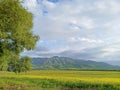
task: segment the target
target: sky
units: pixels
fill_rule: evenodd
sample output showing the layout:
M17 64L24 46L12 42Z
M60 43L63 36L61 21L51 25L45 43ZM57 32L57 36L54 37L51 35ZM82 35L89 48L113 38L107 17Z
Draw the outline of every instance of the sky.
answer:
M33 21L34 25L32 29L34 33L40 36L40 40L38 41L35 49L30 51L25 51L21 54L33 57L46 57L59 56L75 58L79 59L83 59L99 61L112 61L112 63L119 62L120 65L120 17L120 0L24 0L23 6L34 15L34 19Z

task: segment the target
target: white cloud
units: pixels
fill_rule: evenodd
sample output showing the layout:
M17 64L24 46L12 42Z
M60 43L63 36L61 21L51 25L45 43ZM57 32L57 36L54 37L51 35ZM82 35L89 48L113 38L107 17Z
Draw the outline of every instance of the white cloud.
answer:
M53 3L46 0L43 0L42 4L48 9L54 9L56 6L57 5Z
M87 43L100 44L104 43L104 41L99 39L100 40L93 39L82 37L72 37L68 39L68 42L71 43L77 43L75 42L83 43Z
M95 26L94 22L92 18L82 17L84 18L81 18L80 22L82 26L86 28L87 29L94 29L95 27Z
M44 51L44 53L39 51L36 53L40 55L40 56L44 55L47 56L53 55L67 51L72 51L76 52L74 54L82 56L83 48L86 52L86 49L90 49L90 53L87 52L83 54L89 57L94 57L95 59L95 57L91 55L94 54L99 57L100 58L104 57L105 59L106 57L112 54L108 54L108 52L110 53L117 52L119 51L114 51L119 47L113 48L114 47L106 48L110 43L119 42L120 34L119 29L120 31L120 23L119 25L120 19L119 20L120 12L120 0L86 0L88 1L80 0L61 0L61 2L57 3L50 2L47 0L42 0L40 4L37 4L36 0L25 0L26 7L27 7L31 10L35 17L34 18L34 26L33 30L35 33L40 35L42 41L43 41L42 45L41 43L37 46L43 46L47 48L48 48L48 52ZM44 40L46 40L47 44L45 44ZM56 43L52 41L56 39ZM93 49L96 48L98 49ZM96 54L97 51L97 55Z
M120 49L109 47L108 48L104 48L103 51L106 52L111 53L109 54L114 53L116 53L114 52L120 51Z
M79 38L80 41L88 43L96 43L101 44L99 43L104 43L104 41L100 40L91 39L85 38Z
M95 5L96 8L93 8L99 11L98 12L102 13L106 13L107 12L109 14L115 14L120 13L120 1L118 0L100 0L96 1L94 5Z
M25 7L29 8L27 9L34 11L32 10L36 10L35 9L38 5L36 0L24 0Z

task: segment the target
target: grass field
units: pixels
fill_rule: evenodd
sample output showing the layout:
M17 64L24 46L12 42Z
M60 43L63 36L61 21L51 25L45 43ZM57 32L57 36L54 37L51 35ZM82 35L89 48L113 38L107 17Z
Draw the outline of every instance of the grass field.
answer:
M41 70L37 71L31 71L26 73L22 73L18 75L15 74L11 72L0 72L0 90L120 90L120 72L118 71L81 71L63 70Z

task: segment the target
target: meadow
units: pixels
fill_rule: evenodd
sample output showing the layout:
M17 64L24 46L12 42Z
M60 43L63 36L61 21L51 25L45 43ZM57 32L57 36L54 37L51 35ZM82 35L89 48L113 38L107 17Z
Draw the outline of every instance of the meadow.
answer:
M22 73L17 75L15 73L11 72L6 72L4 71L0 72L0 90L120 90L120 71L86 71L62 70L34 70L26 73Z

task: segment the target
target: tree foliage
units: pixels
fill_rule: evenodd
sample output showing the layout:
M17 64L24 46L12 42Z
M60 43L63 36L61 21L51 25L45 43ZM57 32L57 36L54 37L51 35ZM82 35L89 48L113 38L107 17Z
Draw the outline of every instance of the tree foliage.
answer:
M32 59L26 56L24 57L23 57L19 59L18 60L14 59L10 61L8 67L8 71L12 71L16 73L17 74L21 72L26 72L31 69L31 63L30 62L31 60Z
M34 49L35 45L39 38L39 37L33 34L31 30L33 25L32 18L33 20L33 18L32 14L25 9L18 0L0 0L0 70L4 70L8 69L8 68L10 64L9 64L12 60L16 62L13 63L17 66L15 67L19 67L20 66L14 63L22 64L21 63L20 61L24 60L28 61L28 58L20 58L19 54L25 50L23 49L29 50Z

